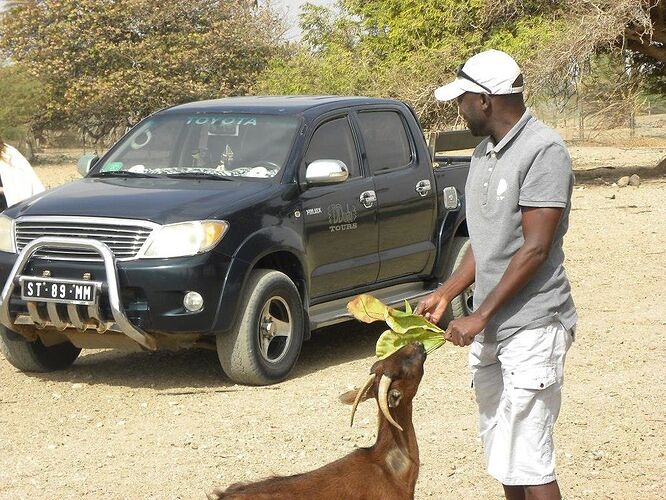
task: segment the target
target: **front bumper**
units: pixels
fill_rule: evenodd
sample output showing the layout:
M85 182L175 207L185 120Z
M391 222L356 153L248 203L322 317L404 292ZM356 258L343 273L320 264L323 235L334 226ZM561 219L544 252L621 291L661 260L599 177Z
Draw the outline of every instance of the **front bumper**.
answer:
M165 259L141 259L129 261L118 261L104 243L88 239L44 237L35 240L25 247L19 255L0 253L0 277L5 282L0 309L0 322L9 328L20 333L51 330L84 332L89 329L96 329L100 334L109 331L122 333L145 348L153 350L157 348L156 338L165 334L206 334L215 330L223 287L227 277L231 259L221 254L212 252L195 256ZM62 279L81 279L85 274L88 279L101 282L102 286L95 304L87 306L35 302L22 299L18 289L20 276L46 276ZM103 262L62 261L31 258L34 253L45 246L95 250L102 258ZM204 298L204 308L197 312L188 312L183 305L183 296L188 291L198 291Z

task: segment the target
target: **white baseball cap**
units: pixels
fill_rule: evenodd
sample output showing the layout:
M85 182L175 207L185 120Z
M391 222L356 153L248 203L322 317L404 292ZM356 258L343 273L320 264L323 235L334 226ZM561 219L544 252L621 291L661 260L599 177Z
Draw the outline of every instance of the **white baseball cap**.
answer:
M466 92L479 93L484 93L492 95L504 95L524 92L524 86L513 86L517 79L521 74L520 68L511 56L502 51L491 49L474 55L458 68L456 79L452 82L436 89L434 95L439 101L446 101L454 99Z

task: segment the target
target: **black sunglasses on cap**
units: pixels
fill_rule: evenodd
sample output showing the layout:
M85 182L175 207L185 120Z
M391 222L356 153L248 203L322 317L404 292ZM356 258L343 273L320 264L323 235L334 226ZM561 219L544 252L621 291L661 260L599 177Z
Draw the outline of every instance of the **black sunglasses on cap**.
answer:
M471 77L463 71L464 63L457 68L456 76L462 78L463 78L477 85L486 91L489 95L493 95L492 91L487 87L480 83L478 81Z

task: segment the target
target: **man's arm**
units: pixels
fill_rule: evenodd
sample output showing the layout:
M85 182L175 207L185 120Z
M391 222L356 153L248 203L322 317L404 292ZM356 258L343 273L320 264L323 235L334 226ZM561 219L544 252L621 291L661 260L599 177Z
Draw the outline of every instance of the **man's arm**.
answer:
M441 319L445 311L447 306L452 299L461 293L475 281L475 260L471 246L469 246L460 264L456 270L439 288L419 302L414 312L420 314L433 323L437 324Z
M532 277L536 271L547 259L563 210L562 208L543 207L522 207L522 225L524 240L522 247L515 253L498 284L489 294L477 310L470 316L449 322L446 332L446 337L458 346L470 345L475 337L487 324L489 320L501 306L517 293Z

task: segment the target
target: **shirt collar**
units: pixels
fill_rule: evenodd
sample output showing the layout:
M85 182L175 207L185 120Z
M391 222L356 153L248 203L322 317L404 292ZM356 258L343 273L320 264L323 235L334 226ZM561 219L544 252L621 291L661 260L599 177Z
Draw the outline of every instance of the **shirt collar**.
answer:
M493 144L492 138L489 138L486 148L486 156L492 152L499 153L514 137L518 135L528 122L532 119L531 110L527 109L518 121L502 139L497 145Z

